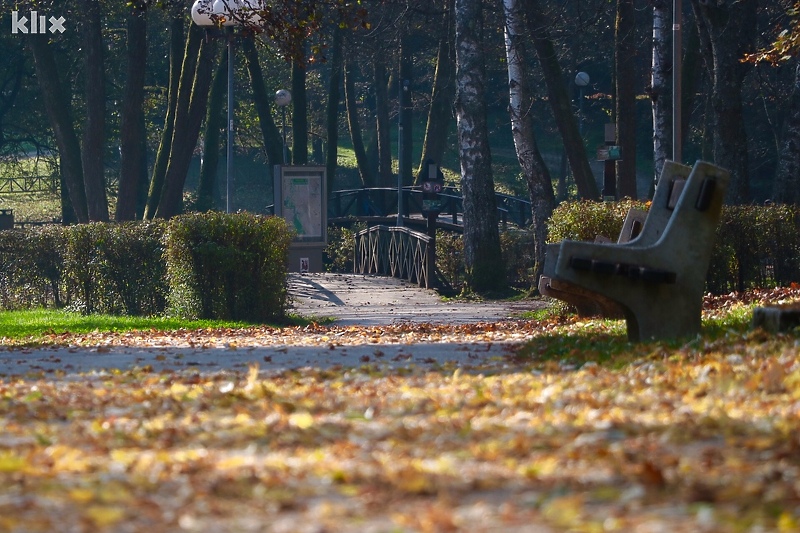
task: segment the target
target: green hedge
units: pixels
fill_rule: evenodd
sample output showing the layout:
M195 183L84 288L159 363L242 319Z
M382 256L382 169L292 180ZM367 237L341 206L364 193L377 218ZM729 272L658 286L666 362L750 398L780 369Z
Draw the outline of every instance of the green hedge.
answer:
M779 205L775 206L724 206L707 277L707 291L718 294L747 289L789 285L800 280L800 207ZM640 202L623 201L612 203L584 202L564 202L555 210L548 227L548 242L558 242L564 239L583 240L593 240L596 235L603 235L615 240L620 231L625 215L631 206L646 210L647 204Z
M177 217L170 221L166 237L167 277L170 289L169 298L169 313L186 318L207 318L240 320L263 322L284 316L287 305L287 270L288 252L293 234L283 219L243 213L231 215L211 212Z
M164 312L167 294L162 239L165 226L163 222L117 224L97 223L72 226L47 226L22 230L9 230L0 232L0 305L5 309L40 307L66 307L85 313L152 315Z
M85 313L141 315L157 315L169 312L187 317L222 318L263 321L282 316L286 308L286 262L291 233L283 220L246 214L227 215L212 213L203 215L189 215L165 221L119 223L97 223L69 226L49 226L19 230L0 231L0 308L65 307Z

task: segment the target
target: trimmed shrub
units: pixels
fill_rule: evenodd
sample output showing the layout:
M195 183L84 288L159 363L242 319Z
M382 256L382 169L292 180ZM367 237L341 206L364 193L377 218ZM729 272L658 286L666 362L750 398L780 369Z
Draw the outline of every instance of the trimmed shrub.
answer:
M555 243L566 239L582 241L594 241L595 237L600 235L615 241L622 229L624 219L628 211L632 208L647 210L650 203L634 201L628 199L617 202L596 202L587 200L575 202L563 202L554 211L548 223L548 243Z
M166 265L163 258L163 239L165 224L162 220L149 222L97 223L68 226L63 229L66 237L65 263L65 276L68 290L72 297L69 307L85 314L100 313L119 315L154 315L162 313L166 307Z
M210 212L176 217L169 222L166 238L167 277L169 285L169 313L185 318L224 319L264 322L283 317L287 306L287 271L288 251L293 235L283 218L260 216L248 213L227 214Z
M22 309L36 307L61 306L70 300L63 282L65 237L61 226L45 226L22 230L10 230L0 231L0 306L4 309Z

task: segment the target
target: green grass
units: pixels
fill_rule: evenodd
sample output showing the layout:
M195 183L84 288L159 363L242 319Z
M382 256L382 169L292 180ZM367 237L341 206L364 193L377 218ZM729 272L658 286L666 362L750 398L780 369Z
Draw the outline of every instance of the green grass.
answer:
M560 326L543 335L531 339L517 354L518 359L538 363L556 362L579 367L588 362L615 367L625 366L634 362L671 353L676 353L712 344L717 341L733 343L748 338L754 305L738 305L703 320L701 335L694 338L632 343L627 340L626 324L625 320L616 320L596 318L578 319L574 322ZM547 321L549 309L532 312L536 315L528 317Z
M227 328L243 328L253 325L241 322L213 320L184 320L176 318L152 317L132 317L101 315L87 315L61 310L38 309L34 310L8 311L0 311L0 336L5 342L22 341L35 343L47 335L69 333L77 334L95 332L121 332L137 330L151 330L166 331L182 329ZM302 323L302 319L292 317L293 323Z

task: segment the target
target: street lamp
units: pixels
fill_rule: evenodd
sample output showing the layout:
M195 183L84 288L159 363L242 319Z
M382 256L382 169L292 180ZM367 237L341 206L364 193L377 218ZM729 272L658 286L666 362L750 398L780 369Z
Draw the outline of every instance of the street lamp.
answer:
M583 135L584 117L583 113L584 93L584 88L590 84L590 76L585 72L581 71L576 74L575 80L575 84L579 89L579 132L581 136Z
M280 89L275 94L275 104L280 107L282 111L282 120L283 154L283 164L288 164L288 153L286 137L286 107L291 103L292 97L290 92L284 89Z
M227 75L228 92L227 113L226 195L226 212L230 213L232 209L233 152L234 138L234 91L233 87L234 75L234 49L233 26L240 25L242 20L255 24L261 19L254 11L257 6L255 0L196 0L192 6L191 13L193 22L199 26L207 28L218 25L221 20L223 26L227 26L227 50L228 54Z
M673 149L672 160L680 164L682 157L682 149L681 145L682 141L681 122L682 120L681 111L682 57L681 26L682 20L682 0L673 0L673 78L672 76L673 112L672 123L673 129L672 135Z

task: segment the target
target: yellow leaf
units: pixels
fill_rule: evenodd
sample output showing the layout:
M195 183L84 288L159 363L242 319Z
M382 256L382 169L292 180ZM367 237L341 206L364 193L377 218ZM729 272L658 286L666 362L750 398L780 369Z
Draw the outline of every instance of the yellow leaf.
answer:
M26 465L26 461L22 458L18 456L11 451L4 452L0 451L0 473L10 473L22 471Z
M90 502L94 499L94 491L84 488L76 488L69 491L69 498L76 503L83 504Z
M293 426L297 427L301 429L306 429L312 426L314 422L313 417L310 413L306 412L297 412L299 413L294 413L289 416L289 424Z
M92 506L87 508L85 514L94 524L100 527L107 527L112 526L125 518L125 511L123 508L114 506Z
M800 522L790 513L785 511L781 513L781 514L777 522L778 531L782 533L787 532L794 532L800 530Z

